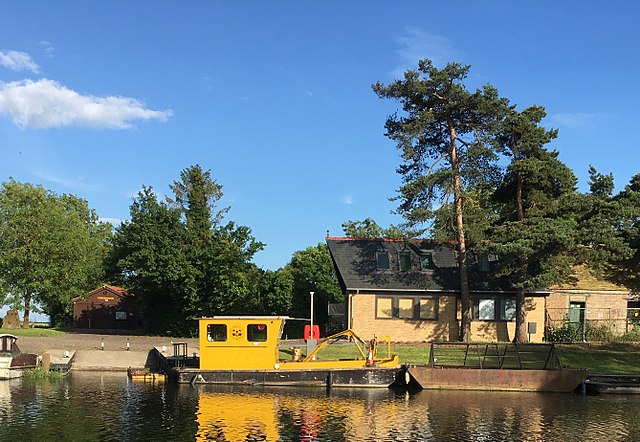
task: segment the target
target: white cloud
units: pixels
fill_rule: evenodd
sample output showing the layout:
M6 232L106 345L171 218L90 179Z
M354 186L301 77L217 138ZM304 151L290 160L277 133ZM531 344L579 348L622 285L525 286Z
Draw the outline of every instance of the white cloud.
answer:
M0 65L15 71L30 71L35 73L39 73L39 67L36 63L32 61L28 53L17 51L8 51L6 52L0 51Z
M52 43L46 40L41 40L40 43L44 50L46 55L48 58L52 58L55 51L55 48Z
M97 190L100 186L92 182L88 182L86 177L80 177L74 178L66 177L62 177L49 172L35 171L34 170L33 175L40 179L53 183L60 186L76 190Z
M37 81L25 80L10 83L0 84L0 114L7 114L17 126L23 129L30 128L42 129L75 125L96 128L105 128L122 129L131 127L133 121L154 119L160 121L166 121L172 111L157 111L146 108L142 102L132 98L115 96L101 97L80 94L52 80L44 78Z
M550 120L556 125L568 127L584 127L592 124L596 124L608 117L605 115L593 113L584 113L576 112L574 113L558 113L550 116Z
M114 227L118 227L121 223L122 225L123 220L117 218L101 217L99 219L100 222L108 223L112 225Z
M437 67L443 67L446 63L454 61L462 55L450 45L449 40L441 36L429 34L417 28L407 26L405 35L395 38L401 47L397 52L401 60L401 65L396 68L393 73L394 77L399 78L403 76L404 72L408 69L416 69L417 63L420 59L429 58Z
M354 203L353 198L351 195L347 195L343 197L342 201L345 205L346 204L350 205Z

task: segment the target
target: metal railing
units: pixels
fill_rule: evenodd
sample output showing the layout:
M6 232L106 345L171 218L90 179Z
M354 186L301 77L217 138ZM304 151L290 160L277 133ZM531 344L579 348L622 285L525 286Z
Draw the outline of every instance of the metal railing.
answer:
M587 342L619 340L640 341L640 308L601 308L579 307L570 307L568 308L548 308L546 312L545 339L549 342Z
M487 369L560 369L560 364L553 344L527 344L505 343L468 343L434 342L430 345L429 367L441 367L474 368Z

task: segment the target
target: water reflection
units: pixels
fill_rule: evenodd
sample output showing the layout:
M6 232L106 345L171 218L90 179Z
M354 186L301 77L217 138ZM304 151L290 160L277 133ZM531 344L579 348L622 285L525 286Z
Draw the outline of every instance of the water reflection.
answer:
M316 390L271 390L202 388L200 392L197 415L198 428L197 439L223 441L252 440L332 440L360 441L381 440L408 441L424 440L443 441L459 440L514 441L519 440L550 441L639 440L638 425L640 397L585 397L567 394L443 391L422 391L411 395L377 390L334 390L328 396Z
M56 440L83 441L124 440L307 441L468 441L520 441L615 441L640 440L640 397L632 396L585 397L571 394L503 393L453 391L423 391L411 394L375 389L333 390L328 392L323 389L225 387L132 383L122 374L74 373L64 380L34 382L21 379L0 382L0 440Z

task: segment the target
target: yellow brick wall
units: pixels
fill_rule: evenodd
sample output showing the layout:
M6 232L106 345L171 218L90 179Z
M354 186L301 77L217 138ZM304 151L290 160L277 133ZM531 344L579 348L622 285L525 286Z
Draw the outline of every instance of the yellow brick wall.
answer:
M376 319L376 296L372 294L360 294L352 295L351 304L352 330L363 339L369 339L374 336L389 336L394 342L442 341L457 340L458 332L458 323L455 319L456 300L454 296L440 296L439 301L438 321L420 321L396 319Z
M547 299L547 314L552 322L567 320L568 310L570 302L584 302L586 309L586 320L607 325L614 334L623 334L626 330L627 301L631 294L627 291L621 290L603 290L595 291L572 289L553 289Z
M471 331L472 341L487 342L512 342L515 336L515 321L481 321L473 320L471 326ZM536 322L536 333L530 335L530 342L542 342L544 337L544 298L539 298L525 298L526 323L532 322Z
M364 339L369 339L375 336L389 336L394 342L447 341L459 341L459 322L456 318L456 296L439 296L439 302L438 321L422 321L395 319L376 319L376 298L375 294L361 293L351 295L351 327L355 333ZM472 321L472 341L512 341L515 331L515 322ZM542 342L544 334L544 298L526 298L526 304L527 316L525 321L538 323L536 333L531 335L531 342Z

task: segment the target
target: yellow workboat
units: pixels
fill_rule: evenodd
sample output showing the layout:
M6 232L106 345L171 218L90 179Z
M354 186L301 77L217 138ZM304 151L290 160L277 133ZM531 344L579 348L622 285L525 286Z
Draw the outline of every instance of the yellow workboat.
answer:
M389 337L375 338L365 341L349 330L325 338L302 358L298 349L283 345L281 338L286 320L291 318L279 316L260 316L244 317L219 316L199 319L199 368L176 368L172 374L179 382L188 383L287 385L318 385L335 387L350 386L389 387L394 381L401 368L397 356L391 354ZM342 349L349 347L354 350L350 357L335 357L341 351L328 351L329 346L336 346ZM386 356L379 355L382 341L386 341Z

